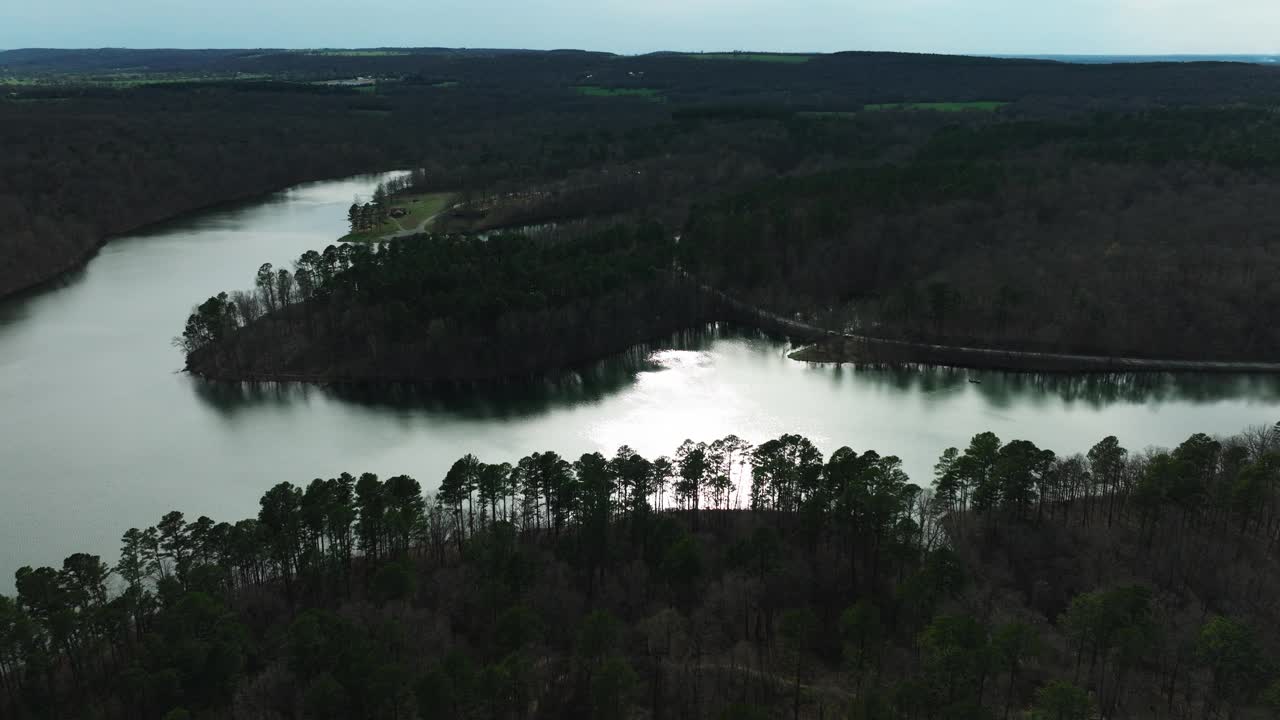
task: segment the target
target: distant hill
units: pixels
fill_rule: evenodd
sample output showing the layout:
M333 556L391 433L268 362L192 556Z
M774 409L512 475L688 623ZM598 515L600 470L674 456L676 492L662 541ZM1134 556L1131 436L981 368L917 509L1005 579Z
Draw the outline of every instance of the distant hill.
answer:
M997 55L997 57L1052 60L1061 62L1087 64L1146 63L1225 62L1259 64L1280 64L1280 55L1223 54L1219 55L1207 54L1126 55L1051 54L1043 55Z

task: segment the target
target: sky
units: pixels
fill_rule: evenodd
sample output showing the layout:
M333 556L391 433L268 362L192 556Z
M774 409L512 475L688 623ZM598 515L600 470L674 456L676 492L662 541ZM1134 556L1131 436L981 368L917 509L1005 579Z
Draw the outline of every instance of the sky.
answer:
M0 1L0 48L45 47L307 48L403 46L577 48L635 54L658 50L728 50L811 51L866 50L986 54L1280 54L1280 0L381 0L361 3L344 0L5 0Z

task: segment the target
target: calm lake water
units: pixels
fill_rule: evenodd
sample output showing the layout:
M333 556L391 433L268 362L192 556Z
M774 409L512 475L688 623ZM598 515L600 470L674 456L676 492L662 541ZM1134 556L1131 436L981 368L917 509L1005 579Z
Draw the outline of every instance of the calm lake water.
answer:
M12 592L12 574L20 565L57 564L72 552L88 550L114 563L123 530L152 524L169 509L231 521L256 514L261 492L284 479L299 484L345 471L413 475L432 489L453 461L468 451L495 462L550 448L569 456L628 444L649 456L671 452L686 437L708 441L732 432L755 442L786 432L805 433L827 453L842 445L900 455L915 481L927 482L937 454L983 430L1032 440L1062 453L1083 451L1106 434L1117 434L1129 448L1174 444L1194 432L1228 433L1280 419L1280 380L1254 377L1052 377L946 370L870 370L809 366L788 360L784 342L726 331L692 334L655 348L634 352L572 377L540 385L467 394L363 393L297 386L248 388L207 384L180 373L181 355L171 344L193 304L221 290L248 287L260 262L287 263L307 249L321 248L344 232L345 210L355 194L369 195L378 176L303 185L250 204L220 209L113 241L81 271L37 294L0 303L0 592Z

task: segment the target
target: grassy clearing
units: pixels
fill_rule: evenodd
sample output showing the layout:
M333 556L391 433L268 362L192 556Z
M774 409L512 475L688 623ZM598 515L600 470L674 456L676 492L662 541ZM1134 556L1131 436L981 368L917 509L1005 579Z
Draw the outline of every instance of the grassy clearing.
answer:
M864 110L869 111L923 110L943 112L959 112L970 111L993 112L1007 105L1007 102L999 101L975 101L973 102L930 102L908 103L871 104L864 106Z
M813 56L801 54L744 53L692 53L685 56L693 59L706 60L735 61L761 62L785 64L799 64L809 62Z
M339 242L368 242L377 241L388 235L407 230L416 230L425 223L429 226L428 220L446 209L454 197L452 193L415 193L397 196L390 201L390 208L403 208L408 212L404 217L391 219L372 230L349 234L341 238Z
M458 87L462 84L457 81L446 81L442 82L436 83L430 86L436 88L454 88Z
M573 88L583 95L590 97L639 97L651 100L658 101L663 99L658 89L643 87L633 88L609 87L590 85L578 85Z
M396 197L391 207L403 207L409 212L404 218L400 218L401 225L406 228L414 228L443 211L448 205L454 196L450 193L429 193L425 194L409 195Z

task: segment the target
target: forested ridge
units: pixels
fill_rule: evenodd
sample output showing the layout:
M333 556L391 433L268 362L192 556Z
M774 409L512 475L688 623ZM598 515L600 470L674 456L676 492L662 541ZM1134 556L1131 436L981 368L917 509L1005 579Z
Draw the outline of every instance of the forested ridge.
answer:
M668 213L663 220L678 227L690 195L731 191L744 181L874 159L878 150L913 145L936 119L862 120L881 127L850 149L851 132L826 133L829 146L790 144L802 134L815 139L813 122L794 122L807 114L845 114L884 103L1000 101L1003 116L1061 117L1090 111L1271 102L1280 96L1280 72L1251 64L1211 63L1080 66L1053 62L883 53L846 53L805 56L797 63L757 62L754 55L700 57L674 53L629 57L577 51L545 52L429 49L356 51L209 50L20 50L0 52L0 139L8 150L0 165L0 295L30 286L77 265L108 237L194 209L267 192L300 181L396 167L425 167L436 190L506 193L514 186L544 185L553 190L541 208L502 209L510 223L623 212ZM357 87L316 84L358 77L371 84Z
M1114 436L1073 457L984 432L940 455L932 488L910 483L896 457L842 448L825 457L805 437L787 434L756 446L731 436L709 443L686 441L671 456L648 459L623 446L611 457L537 452L509 464L462 456L429 495L412 476L341 475L298 486L284 481L264 493L257 517L233 523L169 512L153 527L125 531L118 563L76 553L59 568L21 568L15 598L0 597L0 685L9 717L319 718L768 717L931 718L1256 717L1280 711L1280 636L1276 635L1277 545L1280 540L1280 428L1257 427L1230 439L1194 435L1172 450L1127 451Z

